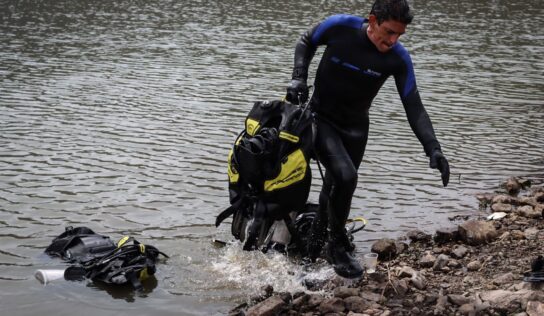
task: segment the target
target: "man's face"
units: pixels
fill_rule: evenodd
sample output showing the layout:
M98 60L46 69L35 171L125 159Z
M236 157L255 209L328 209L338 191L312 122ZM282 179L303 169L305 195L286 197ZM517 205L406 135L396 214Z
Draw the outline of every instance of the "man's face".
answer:
M379 24L378 25L378 21L374 15L369 15L369 21L368 36L372 42L380 52L384 53L390 50L392 46L396 43L401 35L405 33L406 29L406 24L395 20L386 20Z

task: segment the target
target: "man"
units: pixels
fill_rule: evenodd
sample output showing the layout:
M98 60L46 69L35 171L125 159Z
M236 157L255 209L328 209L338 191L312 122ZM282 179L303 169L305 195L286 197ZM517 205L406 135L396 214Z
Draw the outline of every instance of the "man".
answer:
M327 226L329 230L326 256L338 275L350 278L361 277L363 270L352 254L354 247L346 235L345 226L350 210L352 196L357 184L357 171L362 160L367 141L369 124L368 111L374 98L388 77L393 76L411 128L423 146L425 153L430 159L430 167L440 169L444 187L449 183L449 165L436 138L431 122L422 104L417 88L411 59L407 51L398 41L413 17L406 0L376 0L367 19L349 15L336 15L328 18L305 33L296 44L292 81L287 89L286 99L295 104L304 103L308 98L307 76L310 63L318 46L323 45L327 46L318 67L314 84L315 88L310 104L316 118L317 130L315 145L318 158L325 167L326 173L319 199L319 213L312 225L312 236L309 248L310 255L315 259L319 254L326 238Z

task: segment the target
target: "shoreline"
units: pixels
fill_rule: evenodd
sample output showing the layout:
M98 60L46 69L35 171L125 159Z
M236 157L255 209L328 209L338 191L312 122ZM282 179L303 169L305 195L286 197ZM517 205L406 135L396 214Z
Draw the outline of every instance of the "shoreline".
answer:
M372 251L379 253L379 262L375 273L363 275L362 279L350 281L337 277L315 286L325 290L325 294L312 294L304 292L290 293L277 293L269 286L263 289L263 294L231 310L228 315L340 315L363 316L422 315L505 315L528 316L544 315L544 278L523 278L536 275L530 273L538 255L544 256L544 183L531 187L530 182L511 177L501 185L502 192L477 194L481 210L487 210L493 218L468 219L457 226L438 229L433 235L419 230L410 231L405 238L377 240L372 246Z

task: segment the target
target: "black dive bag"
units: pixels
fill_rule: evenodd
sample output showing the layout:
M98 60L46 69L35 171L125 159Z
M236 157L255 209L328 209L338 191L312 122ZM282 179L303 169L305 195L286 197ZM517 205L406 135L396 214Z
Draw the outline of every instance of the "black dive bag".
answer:
M156 264L160 253L168 259L167 255L159 251L156 247L140 243L130 236L124 236L115 244L109 237L97 234L87 227L66 227L65 232L55 238L45 251L49 255L57 257L74 264L65 270L65 278L73 280L89 279L103 282L107 284L130 284L137 290L142 288L141 282L156 273Z
M245 128L236 139L228 158L229 193L231 206L217 216L216 226L233 214L231 230L234 237L244 242L244 250L250 250L267 247L270 237L270 228L275 221L284 221L290 235L291 244L301 246L295 222L303 222L298 216L308 210L306 206L311 184L311 170L309 164L313 152L312 141L312 119L310 111L282 101L255 102L245 121ZM304 216L304 222L308 222L309 216Z

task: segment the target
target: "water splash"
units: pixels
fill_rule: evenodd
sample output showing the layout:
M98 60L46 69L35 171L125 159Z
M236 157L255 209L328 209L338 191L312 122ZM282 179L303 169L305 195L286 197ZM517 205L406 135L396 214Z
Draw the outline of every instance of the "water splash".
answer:
M334 277L334 272L331 267L319 264L306 266L280 253L272 252L266 254L259 251L244 251L239 243L233 243L223 248L216 261L211 264L212 268L219 278L218 282L225 282L240 289L249 295L260 293L262 286L271 285L276 292L287 292L308 291L304 284L308 280L312 280L312 282L326 282Z

